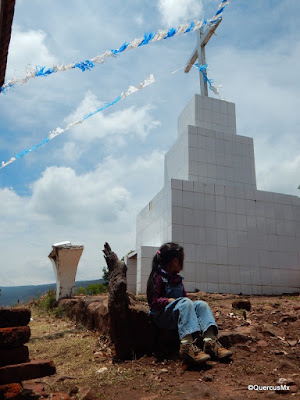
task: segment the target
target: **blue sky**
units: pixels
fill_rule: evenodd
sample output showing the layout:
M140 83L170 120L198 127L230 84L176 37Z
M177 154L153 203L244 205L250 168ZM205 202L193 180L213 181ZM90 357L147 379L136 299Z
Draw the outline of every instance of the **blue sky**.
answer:
M78 268L77 280L100 278L104 264L101 250L107 240L120 257L135 247L135 229L136 215L163 186L163 157L176 139L178 116L192 96L200 90L196 68L186 75L182 72L170 73L185 64L195 46L196 34L190 33L126 52L84 73L77 69L31 80L23 86L17 86L0 97L0 163L42 141L57 126L63 127L104 103L113 100L130 85L138 84L151 74L155 75L156 83L127 98L123 101L61 135L42 147L0 170L1 261L0 284L4 286L54 282L54 275L48 257L52 243L66 240L86 246ZM299 99L300 29L298 19L300 4L298 0L279 1L262 0L243 1L233 0L223 14L223 20L207 48L208 74L221 89L222 96L236 104L238 134L254 137L258 189L298 195L297 187L300 183ZM152 2L138 0L118 1L89 0L88 4L78 0L63 2L56 0L17 0L12 36L9 52L6 79L23 76L26 68L38 65L68 64L92 58L144 34L199 19L211 18L217 9L220 0L156 0Z

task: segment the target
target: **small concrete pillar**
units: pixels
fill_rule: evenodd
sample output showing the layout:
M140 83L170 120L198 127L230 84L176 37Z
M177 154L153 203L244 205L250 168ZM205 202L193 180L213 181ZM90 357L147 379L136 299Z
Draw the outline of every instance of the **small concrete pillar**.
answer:
M57 301L62 298L69 297L73 296L73 291L75 284L75 280L77 269L78 264L84 248L84 246L77 246L73 245L69 242L60 242L52 245L53 249L48 256L52 264L54 271L56 279L56 299Z

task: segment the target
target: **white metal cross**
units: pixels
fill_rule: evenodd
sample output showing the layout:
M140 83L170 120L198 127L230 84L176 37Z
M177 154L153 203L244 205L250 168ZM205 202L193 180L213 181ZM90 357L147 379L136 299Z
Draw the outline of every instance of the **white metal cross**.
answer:
M205 51L205 47L208 42L221 22L223 18L220 18L217 23L210 27L205 34L201 28L197 33L197 45L188 62L186 65L184 72L188 73L198 58L199 65L205 65L206 63ZM199 70L200 80L200 92L202 96L208 96L208 91L207 82L204 78L203 74ZM203 71L206 73L206 70Z

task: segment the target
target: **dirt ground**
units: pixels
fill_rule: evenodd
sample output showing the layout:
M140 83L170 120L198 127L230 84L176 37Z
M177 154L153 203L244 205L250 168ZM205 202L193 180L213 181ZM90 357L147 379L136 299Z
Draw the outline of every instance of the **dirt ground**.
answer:
M251 312L232 308L232 300L239 300L238 296L215 294L202 294L193 294L193 299L200 298L208 302L214 313L221 334L229 331L228 335L238 332L240 336L239 342L230 347L233 352L232 359L226 362L209 361L203 366L184 370L178 358L157 361L154 356L121 363L113 363L112 356L114 351L107 338L99 336L98 332L91 332L67 319L56 318L51 315L42 314L35 309L32 310L31 333L29 348L31 359L48 358L54 360L58 374L36 381L44 383L48 392L64 392L71 395L73 399L85 399L159 400L228 399L300 399L300 296L242 296L251 301ZM264 390L263 386L278 386L286 384L290 389L280 392L273 390ZM258 385L258 390L249 390L248 385Z

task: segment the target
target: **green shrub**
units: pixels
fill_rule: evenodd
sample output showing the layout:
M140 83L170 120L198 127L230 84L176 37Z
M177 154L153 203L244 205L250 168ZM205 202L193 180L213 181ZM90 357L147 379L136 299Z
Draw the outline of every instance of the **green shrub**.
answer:
M83 287L77 287L77 288L74 294L76 295L80 295L81 294L86 295L87 293L86 294L86 289Z
M66 314L65 311L65 309L59 304L58 306L53 309L53 314L56 316L54 317L60 318L64 318Z
M89 295L95 295L104 293L108 292L108 287L105 285L101 283L97 284L92 284L88 286L87 286L86 290L86 294Z
M36 302L37 309L38 308L47 311L51 311L56 305L56 292L55 290L50 288L47 293L41 296Z

